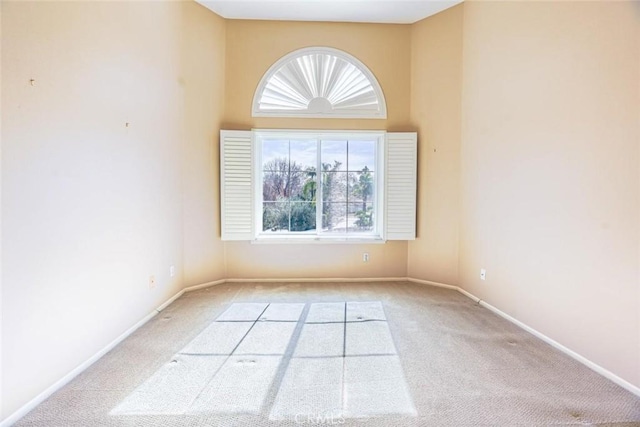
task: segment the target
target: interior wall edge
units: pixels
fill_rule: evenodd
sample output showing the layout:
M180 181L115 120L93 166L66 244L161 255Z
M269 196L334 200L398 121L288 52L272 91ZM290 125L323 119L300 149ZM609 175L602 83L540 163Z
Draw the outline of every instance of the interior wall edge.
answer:
M471 293L460 287L446 284L408 277L408 281L414 283L450 289L456 291L469 298L480 305L538 338L599 374L604 377L637 396L640 397L640 387L633 384L620 377L607 369L574 351L539 331L513 317L489 303L477 297Z
M279 282L294 283L298 282L307 283L323 283L346 282L350 283L365 282L384 282L405 281L409 281L408 277L367 277L345 278L323 278L317 277L315 278L312 277L308 278L230 278L225 281L231 283L275 283Z
M79 365L18 409L0 422L0 427L9 427L26 415L32 410L83 372L141 327L186 292L184 288L170 298L165 302L144 317L88 359Z
M640 387L629 382L610 371L578 353L522 322L483 300L479 300L478 303L499 316L507 320L569 356L592 370L608 379L640 398ZM461 291L465 295L466 293Z
M27 414L54 393L63 387L88 368L154 317L185 293L194 291L226 283L227 279L222 279L187 287L179 291L174 295L140 320L84 362L79 365L35 397L6 418L0 420L0 427L9 427Z
M422 285L442 288L458 292L487 309L545 342L635 395L640 397L640 387L634 385L601 366L515 318L458 286L409 277L375 277L373 278L315 278L255 279L229 278L204 283L188 287L181 290L139 321L102 349L63 377L16 411L0 422L0 427L9 427L27 414L54 393L63 387L93 364L180 297L186 293L224 284L287 282L322 282L327 283L334 282L408 282Z
M410 124L415 127L419 135L418 162L418 202L417 239L408 243L407 268L408 276L456 285L460 283L459 249L460 205L460 161L462 101L463 16L464 2L411 24L411 65Z

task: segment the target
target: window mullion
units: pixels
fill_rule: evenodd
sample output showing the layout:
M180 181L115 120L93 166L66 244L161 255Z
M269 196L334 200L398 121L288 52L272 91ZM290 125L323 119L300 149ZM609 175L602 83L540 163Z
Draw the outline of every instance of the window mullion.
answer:
M316 165L316 231L316 235L322 234L322 220L323 198L323 194L322 169L321 146L321 140L319 137L316 141L317 145L316 154L317 152Z
M286 189L288 190L287 198L288 216L288 228L287 232L291 234L291 212L292 208L291 197L291 184L292 180L291 171L291 141L289 138L288 143L288 156L287 183Z
M345 221L345 235L349 235L349 218L350 202L349 198L350 194L349 188L350 182L350 173L349 158L350 160L349 151L349 139L347 139L346 144L346 199L345 214L346 212Z

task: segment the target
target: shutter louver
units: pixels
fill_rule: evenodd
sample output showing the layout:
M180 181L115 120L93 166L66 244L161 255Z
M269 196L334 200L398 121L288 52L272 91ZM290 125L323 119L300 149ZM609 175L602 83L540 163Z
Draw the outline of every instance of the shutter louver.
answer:
M385 178L386 222L385 232L387 240L414 240L416 236L416 190L417 168L417 133L413 132L405 133L387 133L386 140L386 154L385 158L386 168Z
M228 131L222 130L220 134L221 154L221 240L249 240L253 239L253 162L252 131Z

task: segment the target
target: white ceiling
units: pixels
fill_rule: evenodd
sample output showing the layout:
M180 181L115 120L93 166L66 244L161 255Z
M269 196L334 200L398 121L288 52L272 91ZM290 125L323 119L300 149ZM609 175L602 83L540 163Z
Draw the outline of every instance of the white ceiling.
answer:
M224 18L233 19L316 21L347 22L394 23L405 24L413 23L462 2L464 0L449 0L445 1L435 0L283 0L195 0Z

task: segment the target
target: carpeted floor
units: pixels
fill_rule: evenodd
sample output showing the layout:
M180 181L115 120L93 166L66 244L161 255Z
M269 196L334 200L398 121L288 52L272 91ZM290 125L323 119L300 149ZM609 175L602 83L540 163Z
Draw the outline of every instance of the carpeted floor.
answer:
M20 426L137 426L282 426L305 425L411 426L508 426L585 425L640 426L640 399L455 291L403 282L324 284L320 283L226 284L185 294L104 357L16 424Z

